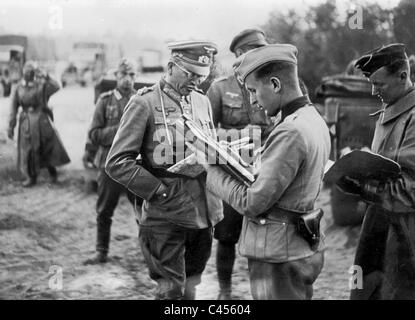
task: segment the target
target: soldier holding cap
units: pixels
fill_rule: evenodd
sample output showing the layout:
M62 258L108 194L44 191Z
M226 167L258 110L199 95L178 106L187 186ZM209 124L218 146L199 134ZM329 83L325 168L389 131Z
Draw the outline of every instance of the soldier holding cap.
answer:
M328 159L330 150L330 139L327 126L306 95L302 94L299 84L297 72L297 48L287 44L274 44L251 50L240 57L235 64L237 77L245 86L250 94L252 104L257 103L265 109L270 117L274 116L281 111L281 118L276 121L262 148L255 174L257 178L250 187L245 186L217 166L204 165L207 170L207 188L220 197L243 215L243 225L239 245L239 252L248 258L251 290L254 299L312 299L313 285L323 266L323 244L320 240L318 227L321 216L321 210L314 210L315 202L319 192L325 165ZM313 233L313 242L297 225L302 217L312 217L312 225L316 227ZM203 156L199 155L200 161L205 163Z
M267 126L267 119L264 110L257 107L257 105L251 106L249 102L249 95L245 89L238 83L234 74L229 76L217 79L211 86L207 93L212 106L213 118L220 141L232 138L238 139L242 137L242 133L241 129L248 128L253 137L253 130L261 131L260 126ZM215 227L214 236L218 241L216 257L216 265L220 291L218 299L222 300L227 300L231 298L231 279L233 267L235 259L235 245L238 241L242 225L242 216L231 207L224 202L224 219ZM267 44L264 32L258 28L253 28L244 30L234 37L230 46L230 50L237 57L248 51ZM255 138L260 138L257 134Z
M186 151L183 147L184 141L175 131L175 122L185 114L195 120L207 134L216 137L208 98L197 91L197 87L209 75L212 56L217 50L213 43L204 41L186 41L170 43L171 56L165 76L152 87L141 91L131 99L126 107L117 133L107 159L106 170L110 177L122 184L137 196L144 199L142 210L137 212L137 218L139 225L139 238L143 254L149 270L150 277L158 283L156 299L195 299L195 286L200 283L202 273L210 256L212 240L212 228L222 217L222 204L205 189L205 177L204 173L194 178L173 173L166 170L181 159ZM138 154L143 158L141 163L136 161Z
M415 90L410 79L409 63L403 44L393 44L372 50L357 60L356 65L368 79L372 85L372 93L380 97L384 105L383 109L376 113L378 117L372 145L372 151L400 163L402 173L399 178L386 181L377 181L344 177L339 183L340 188L347 192L360 195L362 199L371 204L367 209L355 258L354 264L360 266L363 272L363 287L351 290L351 299L415 299L415 167Z
M19 169L26 178L22 185L26 187L34 186L37 182L37 177L42 167L44 167L48 170L52 183L56 183L58 172L56 167L69 163L70 159L65 149L53 124L53 113L48 104L49 98L59 90L59 86L58 82L39 69L36 62L32 61L27 61L24 66L23 71L23 78L18 84L12 95L9 120L8 137L14 139L14 128L18 122L17 151L17 164ZM18 112L21 106L21 113Z
M133 87L135 76L134 68L132 63L126 59L120 59L115 75L117 80L117 84L115 89L101 94L97 102L92 121L88 134L89 141L97 150L94 159L95 166L99 169L97 180L98 187L97 189L98 197L96 205L97 219L96 256L83 262L89 264L103 263L107 262L110 239L110 232L114 211L117 205L122 192L126 192L128 198L133 205L135 200L140 204L142 199L136 197L121 185L110 178L105 172L105 161L119 125L124 108L135 91Z

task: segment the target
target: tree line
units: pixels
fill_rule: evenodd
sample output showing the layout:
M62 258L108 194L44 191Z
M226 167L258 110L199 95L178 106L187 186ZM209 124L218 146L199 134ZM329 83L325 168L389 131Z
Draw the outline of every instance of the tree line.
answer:
M314 95L315 90L321 82L322 77L344 72L349 63L366 52L381 45L397 42L403 42L406 46L408 55L415 53L415 1L409 0L401 0L395 8L384 8L378 4L354 0L349 2L349 8L344 11L336 0L327 0L323 3L308 8L303 15L292 9L284 13L279 10L271 12L267 21L262 27L271 43L291 43L297 46L299 50L299 68L300 76L304 81L309 89L310 95Z

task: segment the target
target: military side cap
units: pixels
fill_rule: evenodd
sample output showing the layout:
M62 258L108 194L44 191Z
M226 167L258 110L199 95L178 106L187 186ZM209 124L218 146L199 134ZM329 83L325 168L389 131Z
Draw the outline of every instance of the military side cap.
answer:
M210 72L210 66L212 62L213 55L215 55L218 50L216 44L206 41L195 41L187 41L169 42L168 47L171 51L171 55L173 62L178 63L187 70L201 76L208 76Z
M258 28L249 28L251 29L246 29L242 31L234 37L230 45L230 51L234 53L236 49L242 46L247 45L254 45L263 46L268 44L265 38L265 34L264 31Z
M114 71L116 72L131 73L135 73L134 67L133 63L129 60L125 58L122 58L119 62L116 70Z
M233 66L238 79L242 84L248 75L252 72L268 63L275 62L286 62L294 64L297 64L297 55L298 51L296 47L290 44L270 44L265 46L254 49L244 54L237 59Z
M407 56L405 52L405 45L400 43L396 43L374 49L370 51L357 60L354 67L361 69L363 73L366 77L370 77L374 72L381 68L389 65L393 63L398 60L407 59Z

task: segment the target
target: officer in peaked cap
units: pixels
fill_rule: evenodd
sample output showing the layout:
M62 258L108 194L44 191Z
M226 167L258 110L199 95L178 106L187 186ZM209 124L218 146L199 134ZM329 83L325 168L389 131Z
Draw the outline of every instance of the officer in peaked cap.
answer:
M98 170L97 183L98 187L97 190L98 196L96 205L97 221L96 254L95 256L85 261L84 264L95 264L107 262L110 240L110 233L113 215L121 194L125 191L128 198L133 205L136 197L130 192L126 188L110 178L105 171L105 161L118 128L123 111L129 100L135 93L133 87L135 76L134 66L132 62L124 58L119 61L117 68L114 71L117 81L116 88L107 92L101 94L97 102L92 121L88 134L88 141L86 145L86 155L93 155L93 162ZM141 203L141 199L137 199L137 207Z
M372 85L372 93L380 97L384 104L384 108L375 114L378 116L372 146L372 152L395 161L400 165L402 173L399 177L383 181L345 177L338 182L340 188L346 192L359 195L362 199L370 204L366 212L359 241L354 263L362 268L363 274L363 284L361 289L352 289L351 294L351 299L415 299L415 279L412 275L415 271L415 234L407 230L414 230L415 195L413 187L415 183L415 90L411 81L409 63L403 44L397 43L375 49L362 56L356 63L356 67L362 70Z
M126 107L117 133L107 158L106 171L110 177L124 186L138 198L145 199L141 210L136 210L139 227L139 236L142 252L149 269L150 277L158 283L156 299L195 299L196 285L200 283L202 273L210 256L212 241L212 227L222 219L222 205L211 193L206 191L203 171L196 177L172 173L166 170L186 156L183 136L174 132L175 122L185 114L195 120L206 134L216 138L209 101L206 96L197 92L197 85L209 75L211 59L217 48L213 43L205 41L183 41L169 44L171 54L166 73L154 86L139 91L130 101ZM139 154L143 161L136 161Z
M260 138L261 128L268 125L267 118L263 109L250 105L248 92L238 82L233 72L231 75L220 78L213 82L207 93L212 106L213 118L217 131L220 140L230 141L236 139L242 138L243 134L249 134L258 147L260 144ZM217 299L224 300L231 299L231 281L232 271L235 259L235 247L240 235L242 224L242 216L231 207L224 202L224 219L215 228L214 237L218 240L218 244L216 256L216 264L220 291ZM263 46L267 44L264 32L258 28L250 28L242 31L234 37L230 46L230 50L237 58L249 50ZM257 134L254 137L254 130Z
M315 200L318 196L325 165L328 159L330 150L330 139L327 126L307 96L303 94L300 88L297 72L297 50L295 46L284 44L272 44L249 51L238 58L236 70L237 76L249 91L252 103L257 103L266 110L270 116L275 116L281 109L281 120L274 124L258 158L259 163L254 166L256 181L249 187L241 183L219 167L205 165L207 172L207 188L243 215L243 225L239 243L239 252L248 259L251 290L254 299L311 299L313 290L312 286L323 266L323 243L320 239L319 228L321 214L320 210L315 210ZM312 232L315 236L313 241L309 233L298 228L299 218L308 216L316 227Z
M210 67L212 60L213 55L217 53L217 47L214 43L210 42L198 41L188 41L184 42L172 42L168 44L168 47L171 51L171 57L172 61L179 64L188 71L200 76L207 77L210 72Z

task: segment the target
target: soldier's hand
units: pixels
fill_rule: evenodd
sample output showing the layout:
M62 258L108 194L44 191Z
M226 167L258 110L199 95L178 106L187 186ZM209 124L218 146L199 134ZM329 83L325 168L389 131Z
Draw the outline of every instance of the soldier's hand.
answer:
M8 138L11 140L13 140L14 136L14 130L13 129L9 129L7 133Z
M93 161L89 152L85 152L82 158L82 163L83 161L84 168L88 169L92 169L95 168L95 164L94 166Z
M348 176L344 176L336 182L337 186L339 187L341 191L348 194L357 195L361 195L363 190L364 182L360 180L352 178Z

